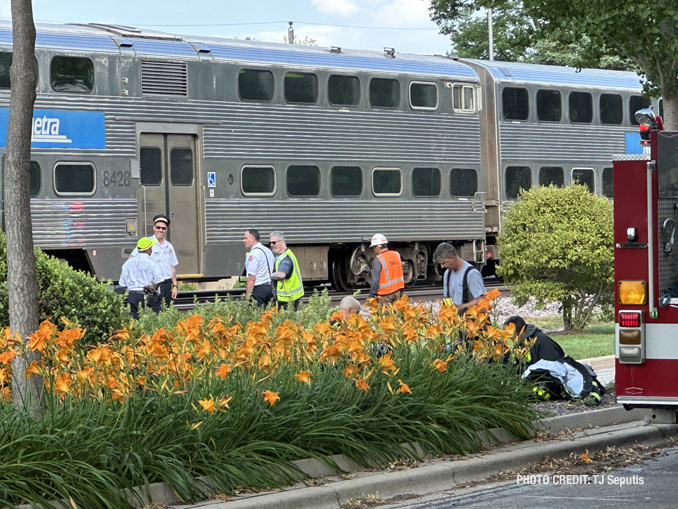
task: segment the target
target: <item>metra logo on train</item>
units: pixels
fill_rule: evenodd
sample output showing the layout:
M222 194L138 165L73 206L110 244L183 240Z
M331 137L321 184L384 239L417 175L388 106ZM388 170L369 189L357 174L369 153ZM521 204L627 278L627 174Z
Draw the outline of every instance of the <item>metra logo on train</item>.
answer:
M64 135L60 135L59 132L60 120L57 118L50 118L44 115L42 118L33 118L31 142L49 142L70 143L73 141Z

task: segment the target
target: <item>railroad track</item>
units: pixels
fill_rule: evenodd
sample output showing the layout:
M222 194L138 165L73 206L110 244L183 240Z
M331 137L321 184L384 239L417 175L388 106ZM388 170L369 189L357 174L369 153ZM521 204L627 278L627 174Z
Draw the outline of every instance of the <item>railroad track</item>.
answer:
M179 293L174 303L175 308L184 311L190 311L198 304L212 303L217 297L223 300L229 297L233 299L241 298L245 292L244 288L223 290L202 290ZM442 284L431 284L427 285L416 286L405 289L406 295L415 302L436 300L442 298ZM307 303L314 290L322 291L327 288L332 304L338 305L345 296L352 296L354 292L340 292L333 289L329 286L320 286L313 289L307 289L305 294L302 298L302 303ZM503 296L510 296L510 290L497 280L486 280L485 284L487 291L498 288ZM370 289L366 286L358 288L362 292L355 298L362 303L366 300Z

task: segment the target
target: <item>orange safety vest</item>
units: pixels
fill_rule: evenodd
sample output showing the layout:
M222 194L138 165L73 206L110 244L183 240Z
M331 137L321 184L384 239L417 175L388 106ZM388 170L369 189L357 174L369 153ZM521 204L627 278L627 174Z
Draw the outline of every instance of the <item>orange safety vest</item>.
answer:
M381 263L382 268L379 283L379 288L376 295L388 295L396 291L404 288L404 279L402 267L401 258L398 252L389 250L377 256Z

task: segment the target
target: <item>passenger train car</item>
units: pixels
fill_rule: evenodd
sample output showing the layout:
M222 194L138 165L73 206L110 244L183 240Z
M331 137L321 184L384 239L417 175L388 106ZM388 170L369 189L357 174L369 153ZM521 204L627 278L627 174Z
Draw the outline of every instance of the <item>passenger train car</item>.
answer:
M387 47L383 53L210 38L178 36L113 25L37 25L36 55L39 73L33 128L31 187L34 240L41 248L101 277L116 280L138 237L152 234L152 217L167 212L171 221L169 237L178 252L180 279L214 279L242 273L244 261L243 232L254 226L264 235L282 229L298 257L305 281L330 281L344 289L362 279L373 255L367 247L373 234L382 232L402 255L407 283L439 276L430 256L440 240L458 245L464 258L482 264L487 242L494 258L503 205L515 199L520 188L552 182L564 186L577 179L596 192L607 193L611 155L623 151L626 133L634 130L631 112L646 104L635 74L478 61L460 61L446 57L402 55ZM0 24L0 131L6 128L12 43L10 23Z

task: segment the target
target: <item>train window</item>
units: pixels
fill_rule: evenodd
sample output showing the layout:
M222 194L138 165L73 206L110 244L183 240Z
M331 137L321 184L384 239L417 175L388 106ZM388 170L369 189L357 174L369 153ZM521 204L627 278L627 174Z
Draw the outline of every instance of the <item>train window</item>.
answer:
M414 109L436 110L438 106L438 86L434 83L410 82L410 106Z
M94 68L93 63L89 58L81 57L70 57L56 56L51 60L50 71L51 85L53 90L57 92L84 93L88 93L93 90L94 82Z
M94 192L95 186L95 169L93 164L89 163L56 163L54 170L54 182L56 193L62 195L83 194L90 195Z
M320 191L320 169L316 166L289 166L287 170L287 191L289 196L317 196Z
M477 191L478 187L477 171L473 169L452 169L450 173L450 194L454 197L473 197Z
M635 118L635 113L639 110L650 107L651 103L651 99L636 95L632 95L629 100L629 103L631 122L632 125L639 125Z
M34 161L30 161L30 196L33 197L38 195L40 191L41 187L41 172L40 165Z
M341 105L354 106L359 104L361 93L359 80L356 76L330 75L328 82L328 99L331 105Z
M603 169L602 177L603 195L610 199L613 198L613 167L608 167Z
M452 90L453 104L453 109L456 111L475 111L474 100L474 89L472 86L458 85L454 85Z
M623 123L623 103L622 96L617 94L601 94L599 102L601 123L608 125L618 125Z
M660 98L658 101L658 110L659 116L663 118L664 111L663 110L663 98Z
M316 103L318 96L318 80L316 75L311 73L289 72L285 74L284 86L285 98L289 103L297 103L312 104Z
M264 70L240 69L238 79L238 91L240 99L244 101L271 101L274 94L274 77L272 72Z
M270 196L274 194L276 187L276 175L273 166L243 166L241 173L241 189L244 196Z
M440 195L441 187L441 171L437 168L414 168L412 174L412 192L415 197L437 197Z
M517 199L520 190L529 190L532 184L531 168L524 166L510 166L506 168L505 174L506 190L506 195L508 199Z
M140 152L140 183L145 186L157 186L161 185L162 179L161 149L157 147L141 147Z
M191 148L173 148L170 153L170 181L173 186L189 186L193 184L194 177L193 174L193 152Z
M331 192L333 196L357 196L361 195L363 187L362 170L360 167L336 166L331 169Z
M592 94L585 92L570 92L569 97L569 107L570 121L574 123L591 123L593 118Z
M541 167L539 171L539 186L548 186L552 185L556 187L564 187L564 169L561 167Z
M374 78L370 81L370 103L373 107L394 108L398 107L400 104L400 84L396 79Z
M0 89L9 89L11 85L10 82L10 69L12 62L12 53L8 52L0 52Z
M578 169L574 168L572 172L572 182L581 184L587 186L591 193L595 193L595 180L594 173L593 169Z
M561 98L561 93L557 90L538 90L536 98L537 102L537 115L539 121L553 122L557 122L561 120L562 113Z
M502 107L503 115L506 120L527 120L529 113L529 97L527 89L523 88L509 87L505 87L502 93Z
M373 169L372 180L373 193L377 196L399 196L402 192L402 171L398 168L379 168L381 169Z

